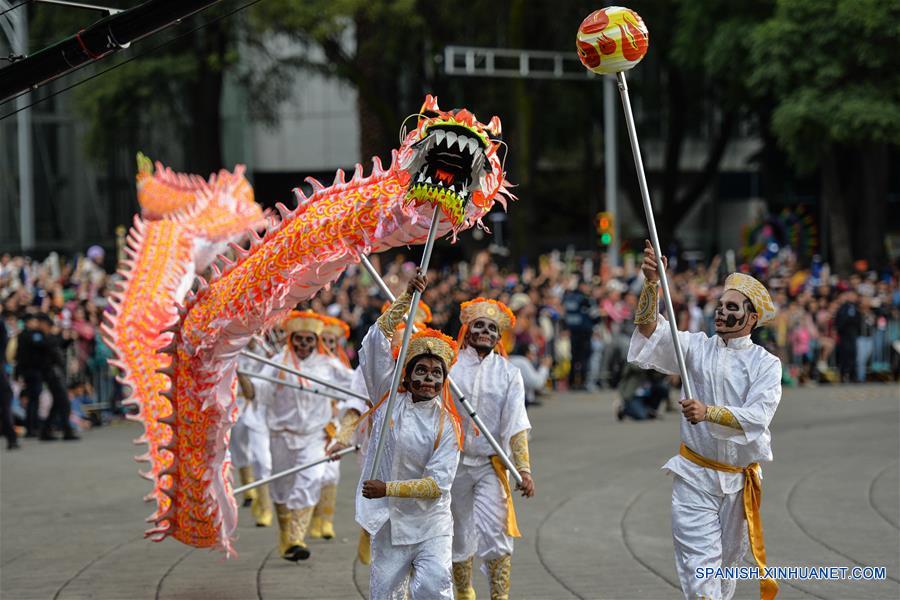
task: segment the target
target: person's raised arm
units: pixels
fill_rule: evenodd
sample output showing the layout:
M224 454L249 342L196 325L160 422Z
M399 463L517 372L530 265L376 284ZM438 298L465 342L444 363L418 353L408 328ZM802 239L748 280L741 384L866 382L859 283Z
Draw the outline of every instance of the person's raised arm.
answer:
M650 338L656 329L658 318L658 303L659 275L657 258L649 240L645 240L644 256L641 268L645 278L644 284L639 298L634 320L638 330L645 338ZM667 269L667 262L666 257L662 256L663 267Z

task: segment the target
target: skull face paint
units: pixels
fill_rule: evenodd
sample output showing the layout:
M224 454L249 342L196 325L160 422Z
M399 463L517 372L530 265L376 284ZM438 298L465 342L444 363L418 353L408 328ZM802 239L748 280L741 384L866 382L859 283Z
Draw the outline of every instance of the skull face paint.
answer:
M413 396L414 401L429 400L439 395L444 383L445 373L444 362L439 358L432 355L424 355L414 358L408 367L404 384Z
M469 323L467 333L465 339L466 344L472 347L481 354L489 353L495 347L499 340L500 336L499 326L495 321L482 317L474 320Z
M337 354L338 344L338 339L337 335L328 331L323 331L320 337L323 345L327 350L333 354Z
M735 290L728 290L722 294L717 304L715 314L715 323L716 333L724 335L742 333L749 333L753 328L758 320L758 315L753 309L752 303L742 294Z
M316 349L318 339L315 333L301 331L291 334L290 340L291 346L297 358L303 360L309 357Z

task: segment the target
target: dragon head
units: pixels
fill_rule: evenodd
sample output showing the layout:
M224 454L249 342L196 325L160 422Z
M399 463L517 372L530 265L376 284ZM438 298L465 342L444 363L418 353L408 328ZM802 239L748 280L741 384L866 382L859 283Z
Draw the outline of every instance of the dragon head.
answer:
M500 149L505 146L501 140L501 121L494 115L487 124L481 123L474 114L466 109L443 111L439 108L436 97L428 95L419 113L416 128L404 136L400 152L400 167L409 174L408 201L418 203L428 202L440 206L455 228L477 220L489 211L495 200L505 207L507 200L513 197L507 188Z

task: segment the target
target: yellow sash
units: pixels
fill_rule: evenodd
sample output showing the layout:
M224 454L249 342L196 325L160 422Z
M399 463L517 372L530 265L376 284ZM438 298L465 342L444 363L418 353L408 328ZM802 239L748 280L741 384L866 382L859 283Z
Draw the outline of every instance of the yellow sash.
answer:
M747 521L751 552L761 572L766 569L766 556L760 510L761 496L761 482L759 476L759 463L753 463L744 468L721 463L707 458L697 453L682 443L680 447L680 455L698 466L723 472L744 474L743 503ZM772 600L777 594L779 587L776 581L770 578L760 579L760 594L761 600Z
M506 493L507 511L507 519L506 534L512 537L522 537L518 528L514 505L508 477L506 466L498 456L495 455L491 457L491 464Z

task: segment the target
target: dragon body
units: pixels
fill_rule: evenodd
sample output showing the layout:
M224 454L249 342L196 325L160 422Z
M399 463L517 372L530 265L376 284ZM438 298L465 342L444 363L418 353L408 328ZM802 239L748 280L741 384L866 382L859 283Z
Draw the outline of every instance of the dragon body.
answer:
M235 397L236 357L253 334L272 325L299 302L309 299L367 254L398 246L424 243L432 218L440 218L439 235L453 235L480 222L493 205L511 198L501 162L500 121L496 116L483 125L468 110L440 111L436 98L428 96L417 118L416 128L402 136L401 147L393 151L389 167L374 158L368 176L358 164L349 180L340 169L330 187L308 178L312 191L308 195L296 189L297 207L290 209L278 203L279 217L271 218L264 236L251 230L249 246L231 245L235 261L220 256L224 270L213 261L209 282L200 277L196 292L189 292L176 314L165 312L158 324L160 331L152 346L161 356L158 376L167 379L159 394L163 426L172 429L151 471L155 475L158 506L147 535L156 540L172 537L191 546L218 548L231 555L238 514L231 488L227 450L228 434L237 416Z

